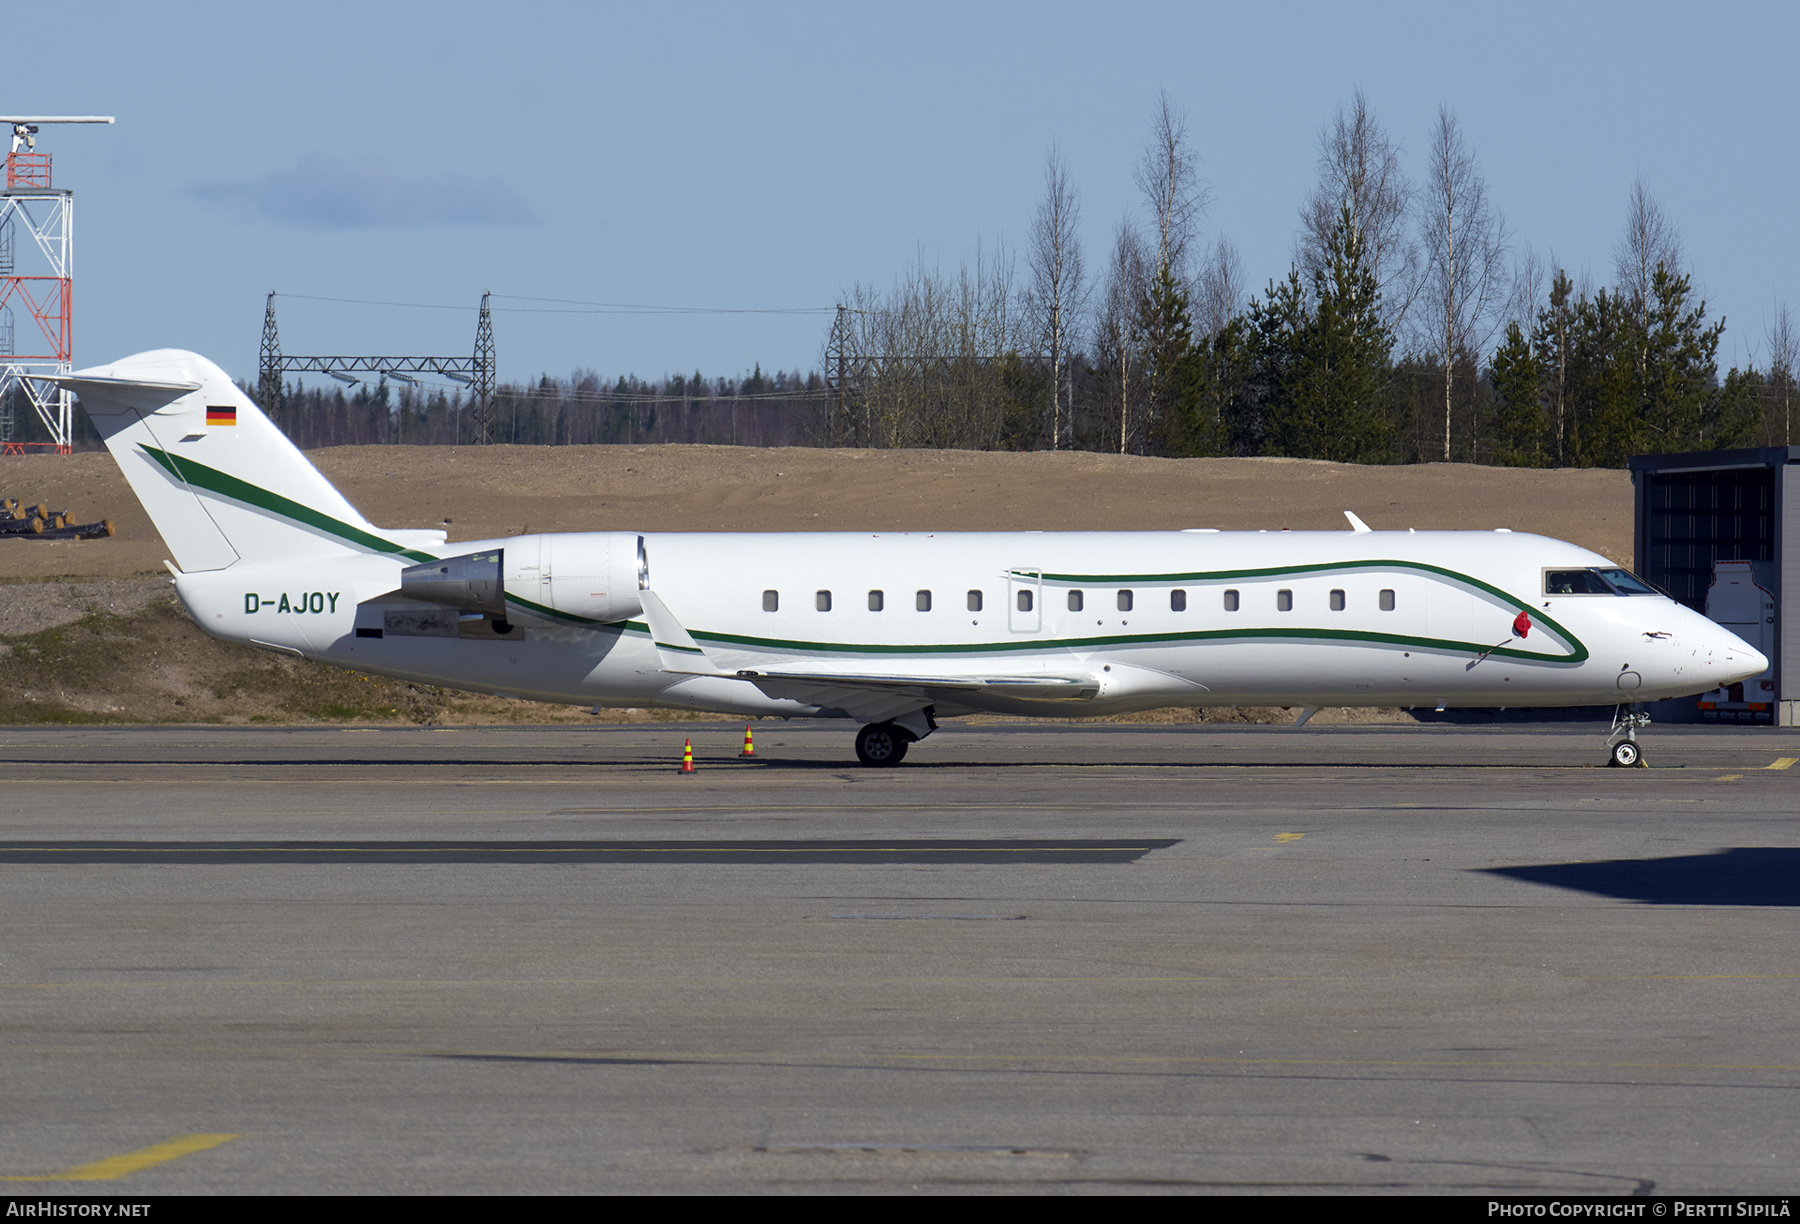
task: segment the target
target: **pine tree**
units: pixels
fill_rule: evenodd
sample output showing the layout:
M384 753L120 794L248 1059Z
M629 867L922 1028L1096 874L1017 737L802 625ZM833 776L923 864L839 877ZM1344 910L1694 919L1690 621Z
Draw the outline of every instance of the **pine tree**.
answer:
M1164 454L1182 454L1188 441L1184 436L1193 425L1192 411L1195 353L1187 292L1166 265L1156 278L1140 308L1140 330L1146 341L1144 380L1145 399L1150 414L1147 449Z
M1537 355L1547 406L1547 452L1551 466L1562 467L1572 463L1577 441L1570 391L1572 334L1575 324L1575 306L1572 302L1573 286L1565 271L1559 269L1553 281L1548 306L1539 313L1533 330L1532 347Z
M1311 299L1302 292L1297 270L1281 288L1271 285L1267 305L1253 308L1262 372L1265 428L1262 453L1366 463L1389 462L1392 457L1392 427L1385 409L1391 366L1392 337L1380 317L1380 293L1363 260L1360 241L1345 210L1332 234L1325 266L1316 271Z
M1544 373L1538 355L1517 322L1508 324L1505 339L1493 356L1490 367L1490 380L1497 406L1490 425L1493 459L1498 466L1535 467L1544 464L1545 414L1543 404Z
M1706 328L1704 301L1689 309L1690 277L1676 275L1659 263L1653 277L1651 299L1644 314L1643 371L1640 389L1640 422L1648 429L1656 449L1690 449L1702 445L1718 407L1716 352L1724 327L1723 321ZM1640 429L1638 437L1650 443Z
M1252 300L1248 314L1251 373L1247 389L1248 409L1240 425L1250 453L1270 455L1303 455L1315 431L1314 422L1302 415L1309 404L1297 399L1296 392L1312 321L1310 305L1296 269L1283 282L1271 282L1262 301Z

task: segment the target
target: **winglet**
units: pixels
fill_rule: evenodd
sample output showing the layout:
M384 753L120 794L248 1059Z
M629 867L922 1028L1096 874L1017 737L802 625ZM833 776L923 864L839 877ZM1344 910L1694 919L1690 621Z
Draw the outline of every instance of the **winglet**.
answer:
M1352 531L1357 534L1369 533L1373 530L1353 512L1347 510L1343 512L1351 525Z
M704 651L652 590L644 589L639 594L646 621L663 670L685 674L723 674L706 655Z

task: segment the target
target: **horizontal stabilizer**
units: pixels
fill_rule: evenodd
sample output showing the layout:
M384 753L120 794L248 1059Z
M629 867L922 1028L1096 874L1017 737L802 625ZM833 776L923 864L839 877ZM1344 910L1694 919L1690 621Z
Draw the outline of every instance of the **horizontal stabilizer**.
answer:
M199 390L203 384L196 381L178 381L134 379L96 375L90 371L74 374L57 376L52 379L59 387L75 392L78 397L115 395L120 396L135 394L153 397L165 392L170 400L192 391Z

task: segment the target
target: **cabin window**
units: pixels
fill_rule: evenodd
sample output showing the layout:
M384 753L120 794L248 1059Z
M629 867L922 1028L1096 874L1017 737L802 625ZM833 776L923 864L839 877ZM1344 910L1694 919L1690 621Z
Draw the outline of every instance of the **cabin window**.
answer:
M1079 590L1070 590L1067 594L1067 607L1069 611L1076 612L1082 611L1084 606L1084 593Z
M1237 589L1228 589L1223 592L1223 609L1228 612L1235 612L1239 610L1240 594Z
M1379 593L1379 606L1381 611L1393 611L1395 607L1395 591L1391 589L1382 589Z
M1345 590L1334 589L1329 592L1329 604L1331 611L1340 612L1345 610L1346 602Z
M1278 611L1286 612L1292 610L1293 604L1293 592L1289 589L1282 589L1277 592L1276 602Z
M930 612L932 605L932 591L923 589L916 592L915 603L916 610L922 612Z
M762 595L762 607L765 612L777 612L779 605L779 593L775 590L765 590Z
M1033 608L1033 592L1029 589L1019 589L1017 596L1017 607L1020 612L1031 612Z
M1133 592L1129 590L1118 590L1116 598L1117 609L1122 612L1128 612L1132 610L1133 604Z
M832 596L830 590L820 590L815 593L815 609L820 612L830 612L832 605Z
M1172 611L1183 612L1187 610L1187 592L1183 589L1173 589L1170 593L1170 607Z
M884 609L884 592L880 590L869 590L867 605L869 611L878 612Z
M967 592L967 609L972 612L980 612L983 607L983 592L978 589L972 589Z

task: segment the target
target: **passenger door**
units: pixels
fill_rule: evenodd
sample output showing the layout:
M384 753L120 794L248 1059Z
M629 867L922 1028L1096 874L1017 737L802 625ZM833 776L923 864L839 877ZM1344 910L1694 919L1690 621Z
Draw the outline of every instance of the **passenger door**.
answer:
M1007 609L1009 630L1014 633L1039 633L1042 625L1042 577L1040 569L1020 567L1008 571Z

